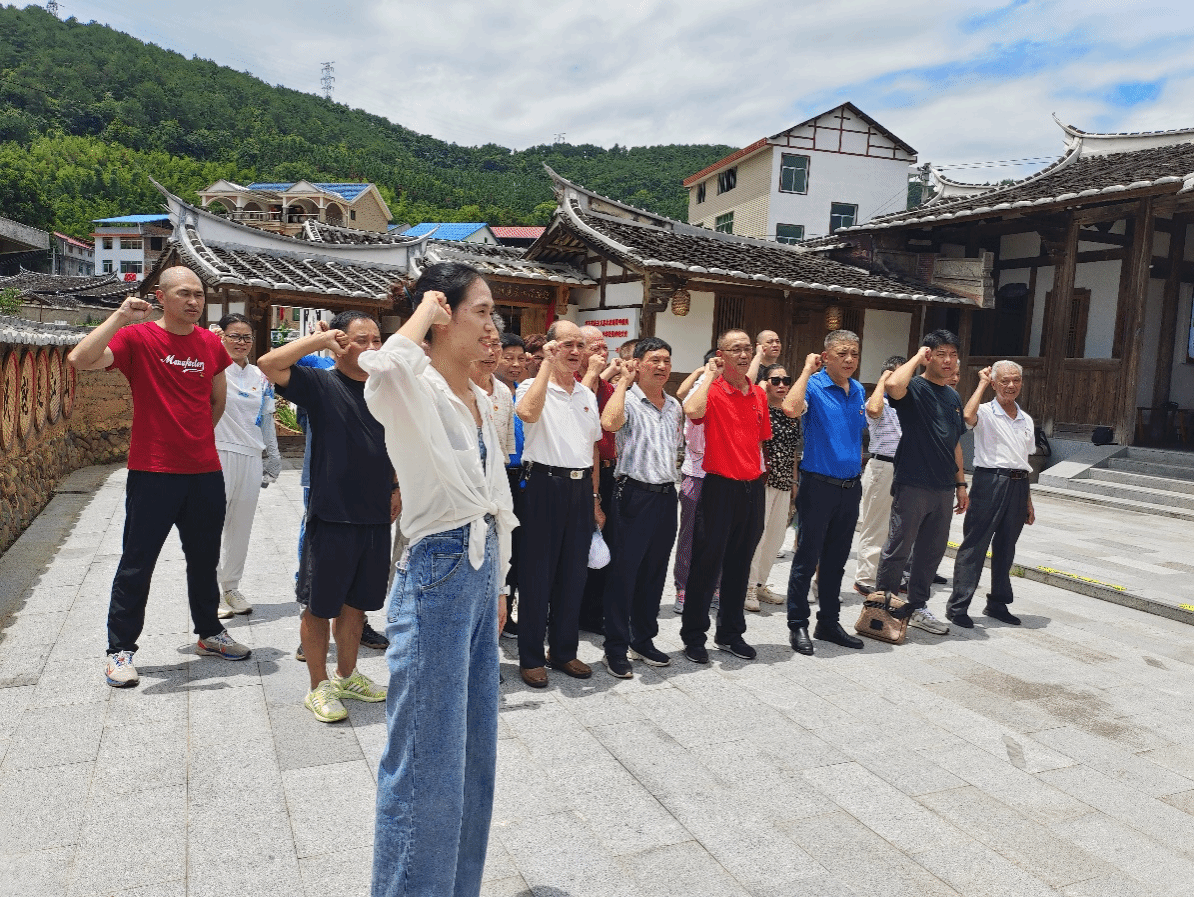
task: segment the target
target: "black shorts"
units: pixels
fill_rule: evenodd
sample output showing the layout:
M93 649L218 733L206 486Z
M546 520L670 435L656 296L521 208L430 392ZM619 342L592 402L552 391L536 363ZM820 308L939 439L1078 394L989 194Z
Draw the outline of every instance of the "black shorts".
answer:
M384 524L366 524L332 523L310 515L306 522L303 550L296 590L297 600L308 609L313 616L326 619L337 618L345 605L364 611L374 611L382 608L385 602L391 550L391 526Z

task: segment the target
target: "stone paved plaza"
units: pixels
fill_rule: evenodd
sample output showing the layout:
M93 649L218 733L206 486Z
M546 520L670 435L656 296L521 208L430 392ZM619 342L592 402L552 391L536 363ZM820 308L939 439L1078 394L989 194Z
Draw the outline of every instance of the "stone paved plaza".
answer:
M679 659L662 671L636 665L635 680L613 680L599 666L588 682L553 674L550 689L536 693L521 685L510 641L504 644L498 787L485 887L487 897L658 897L662 895L1067 895L1073 897L1194 894L1194 627L1037 583L1016 579L1021 629L994 623L938 639L912 629L906 645L850 651L818 643L814 659L791 654L781 607L749 616L747 638L760 649L755 663L715 652L708 668ZM178 540L168 542L155 579L135 690L110 690L102 678L105 607L122 537L124 471L80 471L0 564L0 606L14 609L0 633L0 895L163 897L216 894L333 896L368 894L376 765L385 737L383 706L350 703L348 724L322 726L301 707L307 668L293 659L298 629L290 591L301 497L295 469L263 494L243 589L257 609L232 623L233 635L255 648L250 662L195 657ZM678 654L678 624L667 594L659 646ZM384 658L365 650L361 669L384 681ZM596 665L601 642L585 636L580 658ZM773 587L786 583L787 560L773 570ZM842 618L852 623L858 603L850 600Z

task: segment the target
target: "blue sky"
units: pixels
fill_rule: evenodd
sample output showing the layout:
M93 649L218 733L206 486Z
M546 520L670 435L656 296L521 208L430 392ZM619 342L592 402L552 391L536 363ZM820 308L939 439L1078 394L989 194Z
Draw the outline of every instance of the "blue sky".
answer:
M748 144L849 99L919 150L921 161L954 166L997 160L1054 158L1063 146L1051 113L1085 130L1129 131L1194 127L1194 3L1031 0L976 2L841 0L833 4L803 0L679 0L582 2L447 0L358 0L351 4L261 0L250 4L213 0L199 6L165 0L61 0L61 15L103 22L147 41L254 73L268 82L316 93L322 61L335 61L335 99L446 140L469 145L492 143L518 148L549 141L562 132L570 143L622 144L691 143ZM956 177L981 181L1024 174L1039 162L955 170Z

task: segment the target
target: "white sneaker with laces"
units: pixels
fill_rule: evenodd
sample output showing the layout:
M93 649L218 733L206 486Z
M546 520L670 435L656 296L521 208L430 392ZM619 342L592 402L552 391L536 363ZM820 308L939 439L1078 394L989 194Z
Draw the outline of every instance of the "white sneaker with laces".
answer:
M931 634L940 635L948 634L950 630L948 625L934 616L926 607L914 610L909 619L909 625L916 627Z
M139 682L139 675L133 663L131 651L121 651L109 655L105 673L107 682L110 686L118 688L136 686Z
M248 614L252 612L253 608L238 589L227 589L222 594L220 612L219 616L222 618L227 618L224 612L226 608L231 611L228 616L235 614Z

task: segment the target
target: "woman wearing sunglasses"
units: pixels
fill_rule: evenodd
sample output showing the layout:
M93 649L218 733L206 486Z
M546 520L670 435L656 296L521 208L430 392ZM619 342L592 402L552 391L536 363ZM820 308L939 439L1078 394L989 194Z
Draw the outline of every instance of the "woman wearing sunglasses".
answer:
M787 595L773 593L766 584L790 519L796 491L795 471L802 444L802 432L799 417L787 417L781 406L793 382L782 364L772 364L761 368L757 382L763 386L767 397L773 437L763 444L768 469L764 505L764 530L752 560L745 604L746 611L759 611L761 601L773 604L785 604Z
M276 480L282 469L274 421L275 400L272 386L257 367L248 361L253 348L252 326L244 315L233 313L222 316L218 324L224 347L234 363L226 369L227 399L224 413L215 427L215 442L224 476L226 509L221 556L217 576L221 591L218 616L225 619L252 612L252 606L239 590L259 495L265 485ZM263 449L268 455L262 460Z

